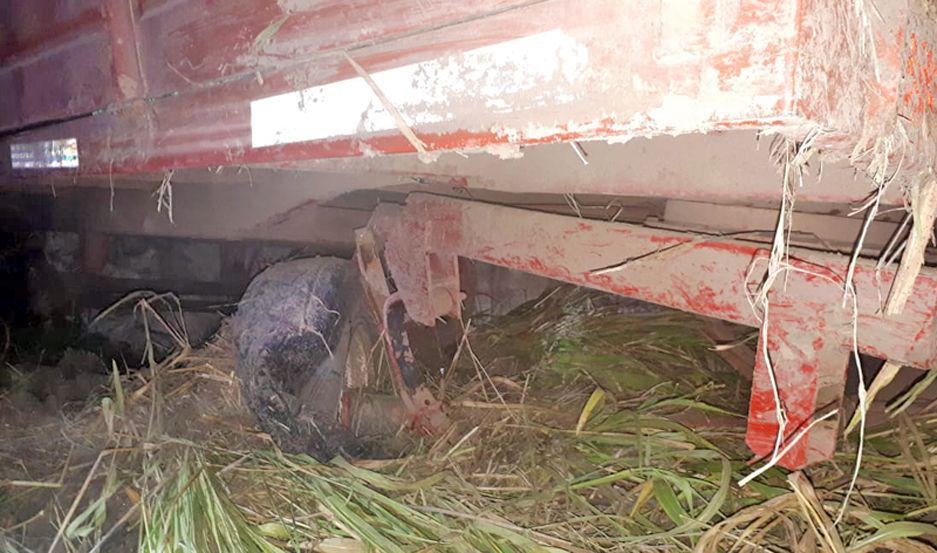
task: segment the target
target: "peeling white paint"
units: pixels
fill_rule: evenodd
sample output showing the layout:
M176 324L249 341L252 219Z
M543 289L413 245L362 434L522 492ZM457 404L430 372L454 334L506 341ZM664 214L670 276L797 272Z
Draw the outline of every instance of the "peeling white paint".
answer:
M750 104L750 113L754 117L771 115L777 102L777 96L746 96L733 92L720 91L696 97L677 94L668 94L659 105L636 117L642 121L632 120L636 128L644 127L671 134L700 131L715 121L731 121L734 117L734 110L726 110L726 106L735 106L745 103Z
M506 143L502 143L498 144L491 144L482 149L473 151L472 153L485 153L496 157L502 160L519 159L523 157L523 152L520 146L516 144Z
M624 134L607 137L604 142L610 145L621 144L626 144L636 138L636 135L632 133L627 133L629 134Z
M450 102L453 98L478 103L478 108L497 113L509 113L517 110L571 102L577 98L573 86L580 80L588 65L589 53L587 48L560 29L549 31L472 50L463 53L374 73L370 75L388 100L395 106L409 126L415 127L451 121L456 118ZM261 99L251 102L252 145L256 148L275 145L387 131L397 128L395 122L362 78L354 78Z
M688 2L684 0L664 0L660 5L661 32L658 45L653 54L657 63L664 65L679 65L698 62L701 58L703 49L701 31L699 22L704 20L701 2Z

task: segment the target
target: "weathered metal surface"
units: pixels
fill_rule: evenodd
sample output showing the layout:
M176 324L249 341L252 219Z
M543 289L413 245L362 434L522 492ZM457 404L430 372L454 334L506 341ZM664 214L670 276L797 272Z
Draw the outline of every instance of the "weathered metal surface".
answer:
M600 141L582 142L581 146L587 154L588 165L583 165L567 142L524 147L521 158L505 160L483 153L442 153L434 164L425 164L416 154L357 158L322 159L290 163L291 168L303 171L338 171L350 179L365 172L376 181L392 177L409 177L413 184L406 190L446 194L511 203L510 196L493 197L482 192L488 190L529 194L576 194L576 199L584 206L591 202L580 195L631 196L625 203L625 213L637 197L678 198L737 204L763 202L772 205L779 201L781 170L771 157L767 139L754 130L737 130L715 133L639 138L623 143L610 144ZM856 168L845 160L834 162L827 160L822 165L822 171L805 171L802 186L797 189L798 207L810 202L847 204L862 202L876 187L871 179L857 177ZM903 205L902 178L901 174L882 196L882 205ZM606 213L595 214L595 209L584 209L586 217L611 219L616 213L613 203ZM590 201L596 205L602 199L594 198ZM601 207L609 206L607 197Z
M439 402L425 385L419 371L416 367L406 328L407 314L397 295L390 293L380 255L380 248L371 229L361 229L356 234L357 248L355 258L359 270L364 292L379 325L379 330L387 351L392 382L410 426L416 430L433 434L443 432L448 426L448 420Z
M128 0L104 0L104 10L109 37L112 56L112 79L119 99L126 101L149 96L142 67L141 42L138 35L137 24L136 2ZM68 89L61 91L67 93Z
M430 151L485 149L504 154L517 145L591 138L613 139L743 128L793 132L816 124L830 130L826 147L846 150L895 111L901 74L913 70L923 94L928 94L926 71L902 66L910 10L906 0L876 3L883 17L876 20L875 48L831 53L830 46L849 42L858 15L835 0L652 1L622 2L611 0L476 1L453 7L450 3L406 1L340 3L308 0L193 2L144 1L136 20L111 16L122 27L111 32L104 53L126 45L126 37L136 36L141 73L137 81L133 53L121 52L101 62L123 81L100 75L89 94L77 83L62 89L50 75L37 73L28 87L3 87L26 99L36 90L48 90L57 106L69 94L82 109L68 107L64 113L78 113L151 89L146 105L113 105L107 112L16 136L14 142L78 137L82 173L137 172L170 168L294 161L301 159L413 152L414 148L345 57L345 50L364 68ZM1 121L34 121L37 110L24 120L15 106ZM865 87L870 64L880 76L873 91ZM57 53L55 65L70 68L71 53ZM32 65L21 65L22 77L33 78ZM13 71L5 59L0 73ZM829 96L832 89L845 91L843 96ZM43 57L54 52L40 47Z
M745 294L762 279L769 251L766 245L719 237L655 229L636 225L602 222L427 195L413 195L404 208L381 206L370 223L385 240L386 259L412 319L431 326L435 316L426 281L426 253L444 253L466 257L741 324L757 327L760 323ZM858 260L854 283L858 298L858 330L860 351L870 355L923 368L937 368L934 318L937 313L937 273L926 268L917 280L912 298L902 315L888 319L879 316L880 302L894 277L894 270L883 270L877 277L873 261ZM800 316L804 332L810 332L806 322L842 300L841 283L849 260L846 256L791 249L791 264L800 271L785 274L786 295L773 299ZM851 345L851 329L847 327L838 330L844 344Z
M759 53L726 82L703 77L725 64L724 56L743 45L775 52L792 48L789 26L796 5L789 1L768 1L772 16L765 21L746 21L745 9L762 9L763 0L716 14L716 2L623 3L611 0L550 0L441 28L425 27L412 36L355 50L352 55L370 74L431 151L636 133L687 132L721 128L758 127L782 120L786 95L784 72L777 72L778 57ZM52 133L79 137L83 172L128 171L414 151L341 52L329 52L297 64L258 71L250 78L227 80L163 97L151 103L145 113L121 110L57 127ZM706 34L709 24L720 27L720 33ZM667 10L693 15L675 19ZM30 139L41 140L49 134L33 133ZM240 41L250 43L257 37L245 36Z
M648 202L639 198L681 198L722 203L773 205L778 201L781 175L763 137L753 130L738 130L705 135L697 134L636 139L619 145L596 141L582 143L590 165L583 165L568 143L556 143L525 147L521 158L506 160L484 153L442 153L434 164L421 163L417 154L356 158L319 159L291 163L292 169L272 168L180 169L173 172L172 183L205 185L234 184L264 189L285 180L303 188L309 200L328 201L348 190L392 187L401 193L429 192L481 199L492 202L531 204L531 197L568 206L561 194L573 194L585 217L635 221L635 208ZM875 189L871 179L857 177L855 168L845 161L823 163L821 171L808 171L797 193L798 208L812 202L847 204L860 202ZM0 178L0 187L49 190L54 186L58 191L74 186L156 189L163 177L163 172L123 175L76 176L65 171L55 175L22 171L8 179ZM882 205L902 205L904 200L900 178L884 191ZM838 208L840 215L852 210L847 205L823 206L823 212Z
M667 226L679 226L678 230L701 230L705 232L746 233L746 238L756 238L760 232L763 241L770 242L773 238L778 216L776 209L721 205L719 204L670 200L666 202L663 219ZM789 244L844 253L853 253L856 238L861 232L865 221L856 217L837 216L824 213L811 213L798 211L792 221ZM863 243L863 255L876 256L883 250L899 229L900 223L879 220L869 224Z
M783 415L786 419L784 439L779 446L779 453L814 420L841 406L845 385L850 349L843 344L841 332L844 325L842 314L835 311L817 313L813 318L806 318L795 309L781 307L770 311L768 333L760 335L756 357L749 408L746 443L757 456L769 457L773 454L779 427L770 371L773 370ZM817 423L797 441L779 461L782 466L794 469L832 458L836 447L840 416L837 411L837 415ZM771 362L770 369L765 358L765 346Z
M251 75L258 71L301 62L324 51L351 49L486 15L528 3L522 0L480 0L460 2L397 0L380 2L356 1L201 0L195 1L161 0L41 0L11 3L0 18L4 41L0 48L0 95L16 94L28 103L0 106L0 131L45 121L87 114L125 100L147 97L156 98Z
M564 216L426 195L412 195L405 207L381 206L369 224L385 242L385 258L410 316L421 324L434 325L438 312L430 277L433 258L441 255L466 257L741 324L761 327L761 321L748 297L764 276L769 252L766 245L697 234L662 230L633 225L590 221ZM915 282L915 291L903 315L887 319L880 314L881 300L895 274L885 270L876 276L873 263L860 259L855 275L856 305L843 301L842 279L849 259L844 256L792 249L790 263L794 269L781 277L785 283L769 294L770 305L767 335L761 337L753 381L747 442L757 455L771 454L778 428L769 371L761 346L767 347L788 421L785 438L792 437L822 411L838 407L842 399L848 356L853 347L853 323L856 329L858 351L922 368L937 368L935 316L937 312L937 274L926 268ZM819 423L780 460L784 466L795 468L831 457L838 425L835 418Z
M26 2L5 2L0 16L0 132L38 122L66 117L100 108L119 99L112 78L113 61L103 0L85 0L78 2L65 2L58 0L33 0Z
M146 70L153 95L163 95L245 76L251 79L256 72L301 63L324 53L342 50L354 51L367 46L483 17L528 4L531 0L471 0L460 2L441 0L382 0L250 0L141 0L140 20L141 42L156 45L145 58Z

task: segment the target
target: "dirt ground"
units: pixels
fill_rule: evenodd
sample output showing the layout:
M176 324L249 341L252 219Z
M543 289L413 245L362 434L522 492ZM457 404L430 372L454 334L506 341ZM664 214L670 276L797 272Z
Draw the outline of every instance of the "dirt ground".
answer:
M247 446L268 445L255 428L252 416L241 403L238 386L233 376L234 353L222 336L196 354L186 354L186 366L168 368L158 384L149 370L125 371L120 374L121 385L129 392L125 398L127 413L124 431L137 436L123 439L108 428L103 401L114 396L114 378L100 358L91 353L67 350L61 362L53 366L23 367L22 372L8 366L15 380L0 397L0 478L6 485L0 496L0 524L9 533L21 532L18 541L28 551L46 551L57 532L58 523L70 507L68 500L78 494L90 469L100 454L123 442L141 442L145 448L148 425L153 424L156 434L197 443L218 441ZM107 510L123 513L134 504L132 486L108 500ZM117 535L103 551L136 551L137 542L135 532ZM149 420L154 408L152 392L156 386L162 388L158 395L158 422ZM85 493L86 497L98 497L103 483L91 481Z

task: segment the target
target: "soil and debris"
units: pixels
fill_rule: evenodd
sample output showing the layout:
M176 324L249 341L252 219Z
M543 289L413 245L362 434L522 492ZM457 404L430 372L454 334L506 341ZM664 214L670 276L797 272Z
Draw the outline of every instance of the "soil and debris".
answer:
M736 482L752 470L744 435L749 382L714 352L700 319L676 312L635 309L634 304L593 292L561 286L507 314L467 321L450 366L427 371L454 424L442 438L411 436L403 430L394 438L400 454L392 458L318 462L308 455L283 453L254 423L242 400L234 369L235 350L227 324L209 344L193 350L180 338L172 354L137 371L75 353L66 356L73 370L42 373L11 365L0 407L0 552L40 551L357 552L478 551L495 552L544 551L937 552L937 473L932 453L937 444L937 413L913 400L925 386L919 385L866 433L866 451L858 486L840 523L834 525L851 473L856 433L840 443L836 460L793 474L774 468L741 489ZM376 383L388 384L387 367L378 362Z

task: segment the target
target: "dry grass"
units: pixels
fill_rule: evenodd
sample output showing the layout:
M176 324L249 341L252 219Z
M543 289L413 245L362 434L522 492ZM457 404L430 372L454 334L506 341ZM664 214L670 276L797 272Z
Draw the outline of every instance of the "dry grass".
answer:
M65 551L495 551L931 551L937 496L931 452L937 447L937 416L907 410L896 424L868 431L866 459L843 523L831 524L850 477L838 464L852 457L845 443L837 460L791 476L773 468L743 489L733 482L748 470L743 431L747 389L709 350L692 317L669 313L630 313L624 304L593 293L562 289L505 317L476 323L446 379L454 427L443 440L417 444L398 459L321 464L306 456L284 454L253 428L238 401L231 346L223 337L193 353L180 341L178 353L133 376L116 373L109 392L88 408L67 430L94 453L84 465L73 459L38 482L61 482L61 487L32 487L27 494L44 497L40 512L19 512L0 543L0 551L24 551L42 524L51 522ZM14 507L24 492L5 485L7 511Z

